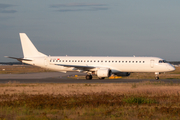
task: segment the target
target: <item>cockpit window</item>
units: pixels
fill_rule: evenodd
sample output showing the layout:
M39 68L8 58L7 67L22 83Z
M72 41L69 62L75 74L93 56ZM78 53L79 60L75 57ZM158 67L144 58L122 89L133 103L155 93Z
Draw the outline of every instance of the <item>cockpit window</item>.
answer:
M165 60L159 60L159 63L167 63L167 61Z

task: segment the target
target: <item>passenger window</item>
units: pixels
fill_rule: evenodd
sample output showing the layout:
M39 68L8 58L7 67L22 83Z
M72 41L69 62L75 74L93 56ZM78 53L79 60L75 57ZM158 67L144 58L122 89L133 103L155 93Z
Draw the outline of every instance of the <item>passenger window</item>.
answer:
M134 61L131 62L134 63Z
M141 63L141 61L138 62Z
M128 62L131 63L131 61Z
M119 63L121 62L120 60Z

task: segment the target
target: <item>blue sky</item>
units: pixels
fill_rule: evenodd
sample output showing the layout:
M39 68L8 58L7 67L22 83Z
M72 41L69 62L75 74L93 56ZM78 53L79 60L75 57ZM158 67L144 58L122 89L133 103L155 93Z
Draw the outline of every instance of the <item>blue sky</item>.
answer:
M180 7L180 1L178 0L134 0L93 0L89 1L79 0L54 0L50 1L46 0L37 0L28 1L20 0L0 0L0 62L16 61L4 57L4 56L23 57L21 45L19 38L19 33L21 32L26 33L40 52L48 55L52 55L87 56L151 56L160 57L172 61L180 61L180 13L179 15Z

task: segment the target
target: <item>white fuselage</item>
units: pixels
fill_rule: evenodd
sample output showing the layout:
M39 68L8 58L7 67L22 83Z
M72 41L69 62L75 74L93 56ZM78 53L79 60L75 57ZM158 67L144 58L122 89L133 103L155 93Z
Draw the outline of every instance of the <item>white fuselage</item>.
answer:
M175 70L175 68L164 60L160 58L156 57L104 57L96 56L98 57L77 56L48 56L38 51L34 45L25 33L19 33L23 52L24 58L9 57L9 58L16 59L25 63L33 65L52 70L62 72L72 71L87 72L86 79L90 80L91 78L92 80L92 74L98 75L97 76L101 79L111 76L111 74L128 76L130 72L155 72L156 76L156 79L159 79L159 75L158 77L159 72L167 72Z
M87 71L95 71L100 68L110 68L112 71L112 73L125 72L167 72L175 70L175 69L171 64L164 62L160 62L164 60L163 59L156 57L91 57L73 56L48 56L44 57L38 57L30 58L34 60L32 61L21 61L28 64L30 64L44 68L45 68L61 72L72 71L80 71L80 70L74 67L66 67L62 65L84 66L94 66L95 68Z

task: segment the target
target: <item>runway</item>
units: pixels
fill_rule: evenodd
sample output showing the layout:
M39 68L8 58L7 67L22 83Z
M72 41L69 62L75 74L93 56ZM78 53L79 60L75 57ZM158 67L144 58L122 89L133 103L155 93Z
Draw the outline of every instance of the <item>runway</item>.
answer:
M138 79L109 79L101 80L95 79L91 80L81 79L59 79L50 78L46 79L0 79L0 83L8 83L10 82L14 83L12 82L23 83L89 83L87 84L92 83L137 83L147 81L153 82L157 82L157 81L157 80L156 80L148 79L143 79L145 80L141 79L142 80ZM180 80L176 79L169 80L165 79L163 80L158 80L158 81L163 81L161 82L170 83L180 83Z
M0 83L16 82L21 83L136 83L145 81L156 82L158 80L152 79L122 79L124 78L118 79L106 79L102 80L96 79L89 80L83 79L74 79L68 78L68 76L75 75L85 75L84 73L74 72L63 73L55 72L45 72L43 73L36 73L18 74L0 74ZM178 79L160 79L158 81L162 81L168 83L180 83L180 80Z

